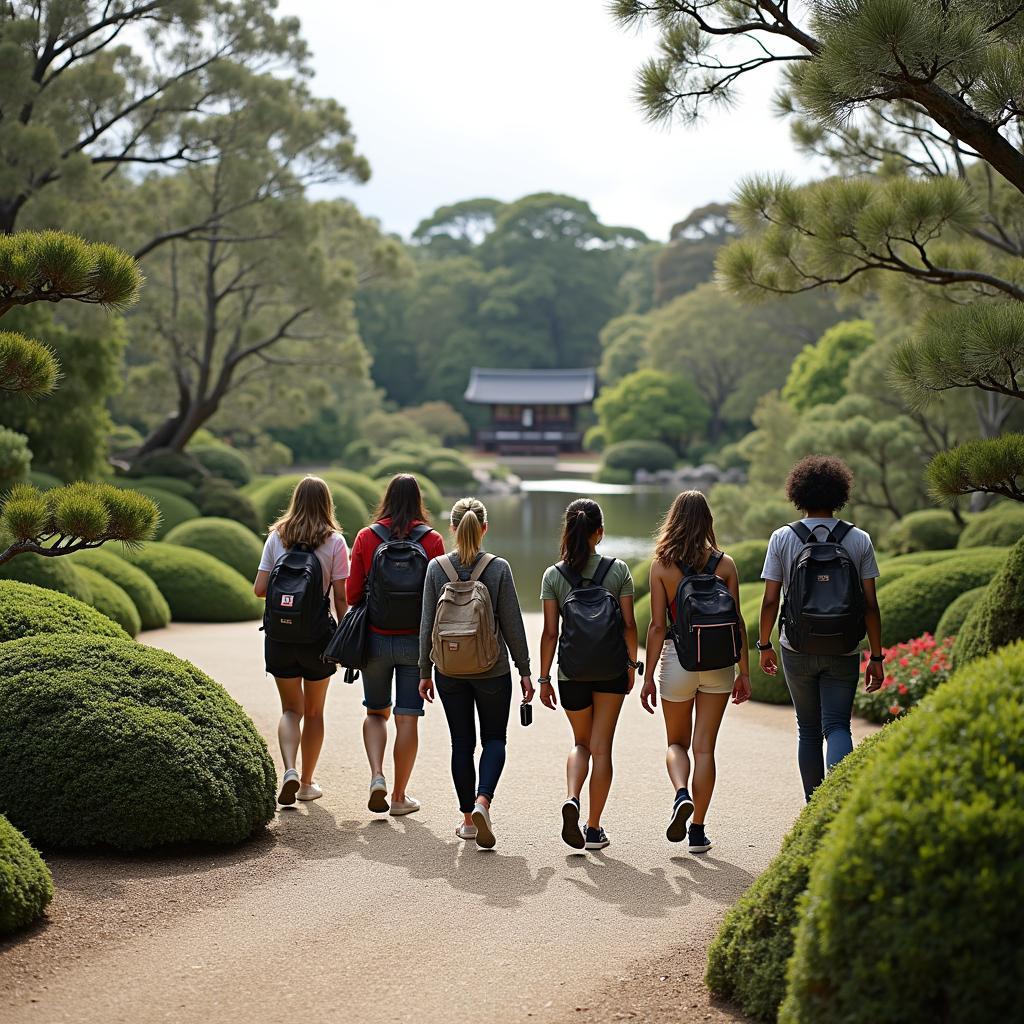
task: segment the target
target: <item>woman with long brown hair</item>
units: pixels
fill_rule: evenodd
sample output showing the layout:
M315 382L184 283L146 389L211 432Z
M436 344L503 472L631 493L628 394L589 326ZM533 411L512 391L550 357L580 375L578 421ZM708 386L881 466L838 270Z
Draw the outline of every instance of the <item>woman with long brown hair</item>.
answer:
M337 667L322 660L322 654L333 627L328 608L329 597L333 597L334 613L340 620L346 610L345 581L349 574L348 548L336 518L333 500L328 484L316 476L307 476L296 485L286 512L270 526L253 589L257 597L266 597L272 572L288 553L297 550L314 553L325 600L322 611L315 624L323 634L301 644L264 637L266 671L274 676L283 707L277 734L285 770L278 801L283 805L318 799L323 794L313 777L324 738L324 710L328 684ZM296 760L301 746L302 773L296 771Z
M347 584L347 598L353 605L367 598L367 616L369 625L368 662L361 671L366 715L363 725L363 739L371 773L368 807L373 813L408 814L419 810L420 803L408 795L407 788L418 751L418 718L423 715L423 699L419 693L419 631L423 585L428 561L444 554L444 540L431 526L417 479L409 474L399 474L391 480L369 526L360 530L353 545L351 572ZM383 583L387 575L377 553L385 556L389 546L395 543L417 549L423 557L408 558L407 585L416 594L389 595ZM390 801L383 767L392 707L395 721L394 772ZM376 558L381 572L367 594ZM387 616L383 604L390 604Z
M666 836L672 843L687 839L690 852L706 852L712 844L703 827L716 780L715 747L721 722L730 696L737 705L750 697L748 646L740 605L738 573L733 559L719 550L711 510L703 493L689 490L678 495L660 525L650 575L651 619L646 642L646 674L640 702L653 715L659 688L668 741L666 761L669 777L676 792ZM667 629L667 619L675 616L675 595L685 575L707 573L721 578L732 596L739 619L740 650L738 673L735 666L708 671L688 671L683 668ZM658 669L658 687L655 683L655 665ZM687 829L689 815L694 817Z

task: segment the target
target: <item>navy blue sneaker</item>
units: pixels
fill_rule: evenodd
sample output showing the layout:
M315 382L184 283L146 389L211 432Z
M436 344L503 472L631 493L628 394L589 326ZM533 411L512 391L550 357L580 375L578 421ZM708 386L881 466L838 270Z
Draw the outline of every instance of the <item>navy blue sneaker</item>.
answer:
M584 849L584 837L580 825L580 805L578 800L574 798L569 798L563 804L561 809L563 822L561 835L564 842L572 848L578 850Z
M604 829L600 827L595 829L588 826L586 830L585 843L586 850L596 850L603 849L610 845L610 840L607 836Z
M671 817L666 832L667 839L671 842L676 843L682 842L687 836L687 819L693 814L694 805L686 788L680 790L674 802Z
M709 837L706 835L703 824L690 824L688 832L688 849L690 853L704 853L708 851L712 848L713 844Z

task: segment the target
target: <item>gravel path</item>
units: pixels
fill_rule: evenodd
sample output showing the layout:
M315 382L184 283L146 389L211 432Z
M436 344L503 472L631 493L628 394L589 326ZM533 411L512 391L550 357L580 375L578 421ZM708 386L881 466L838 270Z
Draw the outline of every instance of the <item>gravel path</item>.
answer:
M458 841L452 832L458 819L448 768L448 736L440 707L430 708L422 726L420 757L410 790L424 803L420 814L378 821L364 809L368 774L360 738L361 694L338 680L328 700L328 735L318 777L326 792L322 801L282 812L263 836L229 852L188 851L139 857L49 856L58 893L45 923L0 947L0 1017L8 1024L26 1022L104 1024L215 1020L225 1024L272 1024L299 1019L321 1022L466 1021L493 1013L500 1021L743 1020L727 1009L711 1005L701 983L706 946L725 910L767 864L800 806L791 710L758 705L729 709L720 739L719 784L708 827L717 845L706 857L694 857L665 842L663 825L673 796L663 769L663 725L643 712L635 695L628 699L616 745L616 781L604 823L614 843L600 854L568 855L558 833L569 730L563 715L535 707L535 724L525 731L512 716L508 764L494 808L498 850L485 854ZM273 681L262 674L261 633L246 625L179 625L144 635L144 641L189 658L222 682L247 709L272 745L279 711ZM540 617L528 618L535 639Z

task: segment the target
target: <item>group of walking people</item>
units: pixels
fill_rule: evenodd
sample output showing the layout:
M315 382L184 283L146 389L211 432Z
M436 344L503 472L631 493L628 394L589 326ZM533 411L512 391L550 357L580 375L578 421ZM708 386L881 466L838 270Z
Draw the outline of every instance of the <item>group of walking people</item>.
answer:
M359 531L349 552L325 481L309 475L296 486L287 510L270 528L254 585L256 595L267 598L265 665L276 680L283 708L278 733L284 769L277 802L287 805L323 796L314 776L324 736L324 708L329 682L339 666L331 660L332 636L366 630L348 675L361 674L365 712L363 737L370 773L367 807L373 814L408 815L421 807L408 790L418 751L418 719L439 698L450 730L452 776L461 816L456 836L488 850L497 842L491 807L506 760L506 738L517 675L523 724L530 724L535 693L530 651L512 569L505 559L485 550L488 509L474 496L458 500L450 511L448 541L432 526L415 476L404 474L392 478L369 526ZM554 711L560 703L572 731L560 836L574 850L600 850L611 843L601 821L613 780L612 745L623 702L642 673L641 705L653 715L660 697L667 737L667 772L674 792L665 836L699 854L713 846L704 827L716 780L715 745L726 707L750 699L749 655L736 563L719 546L709 505L700 491L678 494L658 528L650 574L651 619L642 662L634 606L634 583L627 563L600 553L605 518L597 501L578 497L564 511L559 560L545 571L540 585L543 619L537 680L541 705ZM798 719L798 763L807 799L827 771L852 749L850 724L865 634L870 647L864 684L870 691L882 685L881 623L875 591L878 569L869 535L835 516L849 498L852 476L841 460L811 456L796 465L787 479L788 496L804 517L775 531L767 549L757 651L763 672L774 676L781 659ZM391 786L384 769L390 717L395 721ZM778 654L772 638L784 596ZM586 816L580 803L589 777ZM557 685L550 674L558 656Z

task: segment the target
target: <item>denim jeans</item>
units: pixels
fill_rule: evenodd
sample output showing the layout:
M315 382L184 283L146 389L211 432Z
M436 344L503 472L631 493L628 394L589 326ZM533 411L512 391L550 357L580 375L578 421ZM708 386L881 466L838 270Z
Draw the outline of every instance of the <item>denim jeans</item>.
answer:
M394 678L394 715L423 716L423 700L418 693L419 677L419 640L417 634L383 635L371 631L369 635L369 654L366 666L361 671L364 693L363 705L370 710L382 710L392 706L392 678Z
M506 739L512 692L511 673L487 678L451 678L435 670L436 687L447 718L452 744L451 769L460 809L464 813L472 812L477 795L493 798L506 758ZM479 765L479 785L474 758L476 747L476 715L479 716L482 747Z
M826 768L831 769L853 749L850 725L854 698L859 677L860 655L805 655L783 648L781 653L786 682L792 698L798 724L798 762L806 799L823 780ZM827 753L823 758L822 743L824 737Z

